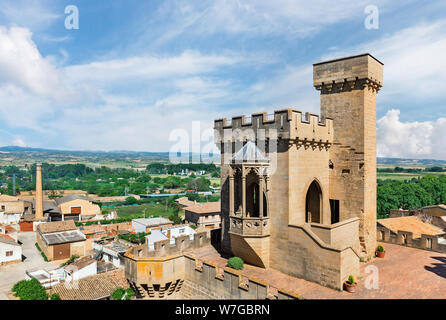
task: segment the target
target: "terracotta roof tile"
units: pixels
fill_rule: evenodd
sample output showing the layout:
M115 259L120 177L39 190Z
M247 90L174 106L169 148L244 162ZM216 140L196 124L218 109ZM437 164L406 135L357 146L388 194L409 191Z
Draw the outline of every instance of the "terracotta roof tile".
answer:
M81 269L97 261L88 256L85 256L75 261L67 266L75 267L79 269Z
M55 232L66 231L75 230L77 229L75 225L74 221L70 220L68 221L62 221L52 222L40 223L37 228L39 229L42 234Z
M20 246L13 238L8 235L2 234L0 234L0 242L7 244L13 245Z
M395 233L399 231L413 232L413 238L417 238L421 237L421 234L433 235L437 235L444 234L443 230L435 226L423 221L422 219L416 216L404 216L406 217L401 217L382 219L378 219L377 222L388 229L389 229Z
M78 280L78 288L72 288L65 283L61 283L53 287L49 290L51 294L58 293L62 301L63 300L95 300L107 297L119 287L128 288L128 284L123 269L121 269L112 271L91 276Z
M200 214L221 213L221 205L219 200L218 202L214 202L198 203L192 206L184 208L185 211L188 211Z

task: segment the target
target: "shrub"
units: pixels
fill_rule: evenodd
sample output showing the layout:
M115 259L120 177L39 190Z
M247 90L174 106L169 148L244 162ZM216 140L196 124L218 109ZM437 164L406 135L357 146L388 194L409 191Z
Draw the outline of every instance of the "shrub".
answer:
M78 258L80 257L77 255L72 255L66 262L61 264L60 267L66 266L72 263Z
M228 260L227 265L232 268L238 270L242 270L244 266L244 262L241 258L237 257L233 257Z
M376 251L380 252L384 252L384 248L380 243L377 247Z
M145 236L150 235L150 232L146 233L142 232L141 233L133 234L128 234L118 235L118 238L123 240L128 241L133 243L144 244L146 240Z
M353 275L351 275L348 277L348 281L350 284L354 284L355 283L355 279Z
M115 300L122 300L124 296L124 300L130 300L133 295L134 297L135 293L131 288L125 289L121 287L120 287L114 291L111 295L111 297Z
M125 201L126 204L134 204L138 203L137 199L133 197L127 197Z
M183 221L182 220L178 215L179 214L173 214L171 215L167 218L175 224L182 224Z
M22 300L48 300L48 295L44 287L40 284L38 280L34 278L30 280L22 280L16 283L12 288L12 292L14 292L14 296L18 297Z
M58 295L60 294L54 293L53 293L50 298L52 300L61 300L60 296Z

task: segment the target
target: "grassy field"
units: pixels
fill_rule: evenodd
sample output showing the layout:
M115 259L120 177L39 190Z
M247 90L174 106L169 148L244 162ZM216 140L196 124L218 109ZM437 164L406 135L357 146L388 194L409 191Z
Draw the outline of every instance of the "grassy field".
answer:
M167 217L173 214L173 210L169 207L166 212L166 206L162 204L146 204L142 205L134 206L119 207L113 208L117 213L119 217L124 217L128 216L141 215L145 214L146 217L154 216L158 216L158 217L162 216Z
M425 176L430 175L437 175L446 174L446 172L441 173L423 172L421 173L377 173L377 179L386 180L411 180L411 179Z

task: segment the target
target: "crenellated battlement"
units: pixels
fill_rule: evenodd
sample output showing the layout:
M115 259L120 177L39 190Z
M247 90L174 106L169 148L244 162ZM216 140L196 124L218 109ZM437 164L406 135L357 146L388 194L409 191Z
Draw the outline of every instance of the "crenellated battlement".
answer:
M333 120L329 118L324 118L312 113L305 113L292 109L274 110L274 114L260 113L255 113L250 116L243 115L234 117L229 122L226 118L214 120L215 139L215 143L219 144L223 141L227 141L264 139L288 139L295 142L308 143L318 143L329 147L333 141Z
M189 235L180 236L174 239L174 243L171 243L171 240L161 240L154 243L154 249L149 249L147 244L132 247L124 254L128 258L137 261L147 260L151 260L151 258L156 258L176 255L180 255L186 251L191 250L205 246L210 244L210 239L206 232L199 232L193 235L193 239L191 239Z

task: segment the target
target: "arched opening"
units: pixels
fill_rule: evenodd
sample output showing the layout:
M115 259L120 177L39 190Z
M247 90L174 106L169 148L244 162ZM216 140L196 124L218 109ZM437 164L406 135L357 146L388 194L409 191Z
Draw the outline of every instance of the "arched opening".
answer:
M254 182L247 187L246 197L247 197L246 201L247 201L246 207L247 216L250 217L259 217L259 203L260 199L259 194L259 187L258 183Z
M321 223L322 201L322 192L320 187L317 181L313 181L308 189L306 197L306 222L310 222Z
M263 216L266 217L268 216L268 212L267 199L265 192L263 194Z

